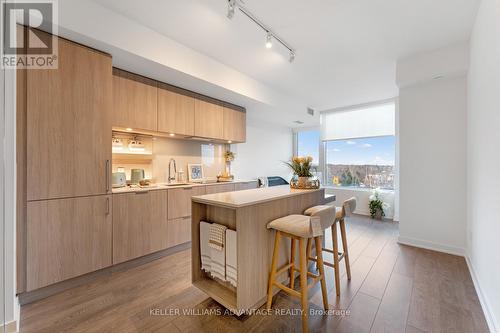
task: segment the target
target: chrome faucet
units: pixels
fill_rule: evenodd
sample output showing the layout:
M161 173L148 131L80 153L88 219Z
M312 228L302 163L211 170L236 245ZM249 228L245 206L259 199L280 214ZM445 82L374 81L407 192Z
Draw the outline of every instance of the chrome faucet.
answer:
M176 172L177 174L176 168L176 164L175 159L171 158L169 162L168 169L168 183L171 183L176 180ZM172 178L171 174L171 167L173 161L173 169L174 173Z

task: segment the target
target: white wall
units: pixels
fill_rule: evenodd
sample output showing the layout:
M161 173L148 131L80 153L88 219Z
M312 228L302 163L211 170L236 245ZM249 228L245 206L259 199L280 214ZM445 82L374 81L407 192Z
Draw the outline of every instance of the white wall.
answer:
M436 58L438 63L443 63L441 57L447 57L453 63L453 53L445 49L441 51L433 51L430 58L425 55L418 55L413 59L406 59L398 63L398 71L400 63L404 64L405 72L411 72L406 69L413 63L418 70L413 73L419 73L425 70L425 62L421 61L422 56L429 62L428 80L423 80L422 75L416 75L412 85L406 77L400 90L399 103L400 165L400 242L457 254L463 254L465 249L466 201L466 109L467 81L463 73L467 70L456 66L454 72L449 72L444 78L433 80L432 78L443 72L436 67L432 59ZM466 52L466 49L453 47L456 52ZM457 60L467 58L462 54L456 54Z
M467 124L468 136L467 140L468 154L467 158L468 176L468 252L469 262L483 306L492 332L499 331L500 309L500 266L498 262L498 253L500 253L500 220L497 208L500 202L500 180L498 176L500 169L500 152L499 148L500 140L500 32L500 2L496 0L482 0L477 16L471 39L471 50L470 59Z
M2 203L3 207L2 218L4 235L2 235L3 249L3 263L2 268L6 270L2 272L3 280L4 294L2 298L5 307L1 310L6 312L1 322L9 323L16 321L19 325L19 306L15 292L15 284L16 274L15 264L16 260L15 227L15 155L15 70L6 70L2 72L2 84L0 93L3 95L2 106L4 113L1 124L2 151L3 177L1 190L4 191Z
M4 155L4 145L0 144L0 210L0 219L1 223L0 228L0 296L1 300L0 315L0 327L3 327L5 316L4 317L5 309L5 271L4 267L5 259L5 235L4 231L5 227L4 200L4 194L5 190L4 181L5 176L4 163L5 158ZM0 138L4 143L4 136L5 128L4 124L5 114L5 104L4 95L5 89L4 85L5 75L5 71L2 67L0 70L0 125Z
M261 176L281 176L288 180L292 177L289 169L284 165L283 161L289 160L293 153L293 137L291 129L286 127L278 127L267 124L259 124L247 123L247 138L246 143L234 145L231 145L231 150L236 153L235 159L232 163L232 172L237 179L255 179Z

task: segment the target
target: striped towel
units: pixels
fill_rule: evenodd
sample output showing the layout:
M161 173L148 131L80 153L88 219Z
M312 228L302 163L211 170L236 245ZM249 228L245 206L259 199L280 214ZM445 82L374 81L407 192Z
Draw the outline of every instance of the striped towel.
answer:
M225 244L225 232L227 228L226 226L214 223L210 225L209 242L209 246L214 249L221 251L224 250Z
M201 269L207 272L211 272L211 250L208 244L209 240L210 227L210 223L205 222L201 221L200 224L200 243L201 265L202 265Z
M226 231L226 280L231 283L234 287L237 287L237 232L232 230L228 229Z
M211 261L211 270L210 272L211 276L219 279L226 282L226 263L225 240L225 232L228 227L218 224L214 223L210 225L209 242Z

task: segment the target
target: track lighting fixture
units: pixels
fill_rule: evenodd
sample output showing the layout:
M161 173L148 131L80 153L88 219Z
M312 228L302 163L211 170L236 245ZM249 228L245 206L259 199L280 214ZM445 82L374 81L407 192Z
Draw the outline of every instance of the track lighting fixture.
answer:
M227 17L230 19L234 18L232 17L234 16L236 3L234 2L237 0L228 0L228 8Z
M273 44L272 43L272 34L269 32L268 32L266 37L266 41L265 45L268 49L272 48Z
M285 47L290 53L289 60L291 64L295 59L295 52L293 48L286 43L283 39L278 36L252 13L248 9L244 7L242 0L228 0L228 6L227 17L231 20L234 16L236 8L237 9L246 16L258 26L266 32L266 41L265 45L268 49L272 48L273 44L273 39Z

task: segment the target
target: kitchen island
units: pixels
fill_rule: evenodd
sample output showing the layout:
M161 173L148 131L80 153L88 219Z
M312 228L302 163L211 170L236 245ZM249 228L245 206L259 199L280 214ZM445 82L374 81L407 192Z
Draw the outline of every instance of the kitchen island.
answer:
M287 185L197 196L192 196L192 283L226 308L235 311L244 311L258 308L265 303L267 294L267 286L272 257L274 238L274 233L267 229L267 223L275 219L292 214L301 214L309 207L335 200L334 196L325 197L325 189L302 190L292 189ZM237 288L219 279L214 279L207 273L201 269L200 238L200 225L202 221L221 224L237 232ZM290 242L282 241L280 251L280 265L287 262L290 252ZM279 277L282 282L288 280L287 274L283 274Z

